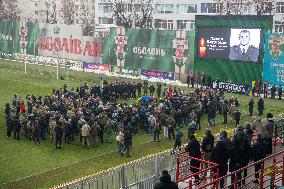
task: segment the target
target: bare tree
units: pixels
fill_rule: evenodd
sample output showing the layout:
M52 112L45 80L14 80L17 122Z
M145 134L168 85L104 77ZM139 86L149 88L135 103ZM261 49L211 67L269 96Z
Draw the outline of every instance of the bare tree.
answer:
M87 0L85 1L80 1L79 10L80 17L79 18L83 27L83 35L92 35L93 29L95 25L95 7L93 6L92 5L91 1Z
M121 0L114 0L112 4L112 6L113 16L119 26L123 26L127 28L136 27L140 28L145 27L151 27L153 26L148 24L152 22L152 16L155 10L153 6L153 4L154 0L127 0L129 1Z
M65 24L69 25L74 24L74 20L75 18L74 16L75 4L74 0L62 0L62 5L60 11L60 16L61 16L64 23Z
M0 20L19 20L20 18L20 14L21 12L19 8L18 7L18 0L0 0Z

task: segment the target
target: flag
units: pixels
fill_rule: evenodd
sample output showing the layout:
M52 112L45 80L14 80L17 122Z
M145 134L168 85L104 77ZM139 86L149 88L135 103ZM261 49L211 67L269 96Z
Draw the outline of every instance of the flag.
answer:
M173 91L172 84L170 84L169 93L168 97L171 99L172 97L173 99Z
M261 88L261 80L259 78L258 83L256 89L258 92Z
M100 83L100 92L102 96L103 88L103 81L101 76Z
M196 69L196 72L194 76L194 81L197 81L198 77L198 73Z
M191 78L191 72L189 67L188 70L188 77Z
M253 95L253 90L255 85L255 81L253 80L251 83L250 93L250 97L254 96Z
M204 78L204 70L202 70L201 77L201 82Z

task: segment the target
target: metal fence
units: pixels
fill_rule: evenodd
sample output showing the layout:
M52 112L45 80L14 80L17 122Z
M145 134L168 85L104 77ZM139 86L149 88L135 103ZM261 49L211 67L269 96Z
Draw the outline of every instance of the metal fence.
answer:
M176 154L171 154L171 149L163 152L144 157L144 158L127 163L104 171L100 172L69 182L53 187L53 189L57 188L64 189L154 189L154 184L158 182L159 177L162 170L168 170L173 180L175 180L176 166ZM274 136L275 142L279 138L283 139L284 135L284 114L275 118L276 127L275 128Z
M58 186L52 188L71 189L152 189L158 181L162 170L168 170L173 180L175 179L176 161L176 154L171 154L169 150L162 152L157 154L151 155L141 159L127 163L122 165L99 173L75 180L71 182L65 183Z

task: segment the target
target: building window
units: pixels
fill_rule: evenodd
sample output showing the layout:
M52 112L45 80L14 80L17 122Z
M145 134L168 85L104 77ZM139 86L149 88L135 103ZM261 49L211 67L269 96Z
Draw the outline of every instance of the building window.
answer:
M193 4L177 4L177 11L175 12L180 13L197 13L197 5Z
M35 6L38 6L37 2L36 4L35 2Z
M177 29L193 30L194 30L195 23L194 20L177 20Z
M158 4L157 3L156 8L157 13L173 13L174 11L174 4Z
M113 24L113 20L110 18L103 17L99 17L99 24Z
M112 12L112 4L108 3L101 3L97 6L99 6L99 12L106 13Z
M221 12L222 8L222 4L220 3L201 3L201 13L217 13Z
M284 2L277 2L276 5L276 13L284 13Z
M156 19L155 22L155 26L156 28L167 29L173 29L173 20L166 20Z
M265 14L271 14L272 12L272 2L264 2L261 4L261 8L262 12L260 13Z
M38 15L38 11L35 11L35 15Z
M274 24L275 30L275 32L282 33L284 33L284 22L277 21L276 20Z

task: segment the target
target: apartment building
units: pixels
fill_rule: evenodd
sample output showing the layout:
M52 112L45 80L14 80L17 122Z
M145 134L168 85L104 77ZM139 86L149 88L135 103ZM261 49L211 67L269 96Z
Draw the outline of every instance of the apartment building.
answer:
M153 27L164 29L179 29L194 30L195 20L195 15L213 15L228 14L225 9L225 6L229 7L230 14L249 14L253 15L257 14L257 9L255 4L250 3L245 0L241 1L229 1L228 5L223 5L220 0L189 0L154 0L152 5L155 10L152 16L151 23ZM284 33L284 0L274 0L272 1L268 1L264 3L260 6L261 8L262 14L274 15L274 23L273 32ZM113 17L112 8L112 0L95 0L96 14L96 24L112 24L116 22ZM127 12L129 5L126 0L123 9ZM240 2L242 3L240 6Z

